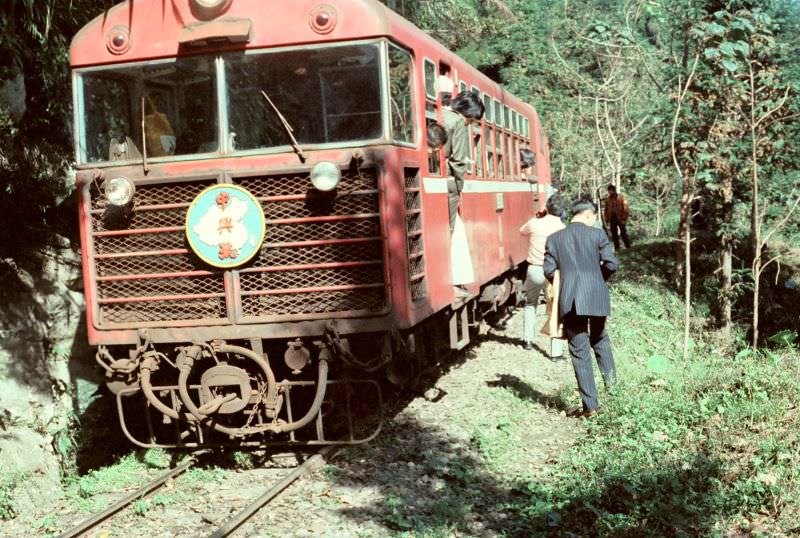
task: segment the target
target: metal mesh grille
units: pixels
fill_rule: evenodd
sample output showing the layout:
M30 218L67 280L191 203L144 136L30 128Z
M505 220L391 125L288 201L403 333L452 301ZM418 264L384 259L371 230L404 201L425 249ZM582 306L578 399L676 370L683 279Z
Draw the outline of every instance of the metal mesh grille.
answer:
M92 230L96 232L153 229L153 232L112 236L94 235L94 256L122 254L126 256L110 258L94 257L96 277L136 276L129 280L97 281L100 324L130 325L146 322L164 322L190 320L216 320L227 318L224 277L221 273L209 276L169 278L173 274L206 270L188 250L183 231L158 231L164 228L184 226L187 206L202 190L215 183L212 179L177 183L138 186L135 198L136 207L129 217L116 216L105 211L105 198L101 195L92 199ZM170 300L135 301L144 298L158 299L170 296L182 298ZM101 304L104 299L131 299L111 304ZM213 298L193 298L201 295L220 295ZM165 251L184 251L181 253L162 253ZM162 207L177 204L181 207Z
M419 169L406 169L405 171L405 198L407 245L409 284L412 300L417 300L427 296L427 289L425 275L425 266L424 249L422 233L423 228L422 223Z
M254 297L245 297L242 302L244 316L257 317L278 313L282 315L310 314L322 312L367 311L380 311L384 302L385 292L384 288L369 288L353 291L334 291Z
M101 296L105 298L135 298L179 295L183 296L213 294L220 293L220 290L224 290L224 284L222 274L208 277L154 279L99 282L98 286Z
M273 290L287 290L311 287L315 285L328 287L343 286L355 286L367 283L382 283L383 273L381 266L366 266L345 269L286 271L282 271L262 273L241 274L241 290L246 291Z
M216 183L213 179L137 186L135 210L126 216L107 211L105 197L93 192L91 222L97 294L100 326L135 326L140 323L217 321L231 318L226 305L226 293L234 303L240 298L244 317L283 317L291 315L358 311L379 312L386 306L378 176L375 169L344 173L339 191L334 195L323 195L312 189L307 175L247 177L235 182L260 199L268 222L264 247L246 269L241 270L238 289L226 290L224 273L202 274L210 269L189 250L183 229L188 205L204 189ZM135 277L127 280L103 280L109 277ZM320 264L327 264L332 267L312 269ZM128 234L132 229L146 233Z
M271 176L238 179L237 183L260 199L267 219L267 235L264 247L252 264L253 270L242 271L240 285L243 292L266 292L280 290L303 290L308 292L278 295L246 295L242 297L243 315L251 317L270 317L283 315L338 312L359 310L380 311L385 305L383 257L379 212L379 194L376 170L371 169L344 173L337 194L322 194L310 188L308 176ZM346 264L351 262L373 262L363 267L336 267L319 270L298 270L295 266L315 266L319 264ZM320 222L301 222L319 217L330 218L342 217L346 219ZM337 286L353 286L353 289L328 291L322 290ZM275 197L302 196L303 200L279 200ZM268 272L255 272L260 268L286 268ZM374 288L354 287L373 284ZM279 222L290 219L300 222Z
M193 319L217 319L226 317L226 303L224 298L212 298L208 299L158 301L142 303L128 303L103 305L101 312L101 323L112 322L118 324L131 324L147 322L160 322L179 321Z

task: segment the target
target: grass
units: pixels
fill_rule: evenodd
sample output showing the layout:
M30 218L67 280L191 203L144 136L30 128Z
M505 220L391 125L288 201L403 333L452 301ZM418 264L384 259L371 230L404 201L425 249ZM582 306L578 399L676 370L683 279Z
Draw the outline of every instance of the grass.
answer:
M800 473L793 464L800 459L800 356L793 336L772 338L772 348L753 354L742 334L725 343L705 331L705 318L694 319L689 360L682 360L682 293L670 285L673 246L666 242L651 242L621 254L622 272L612 285L613 317L609 324L621 383L602 397L604 413L585 422L588 431L545 472L531 472L525 476L511 476L503 472L505 463L519 451L523 417L530 402L513 389L496 395L507 412L505 419L488 425L477 419L471 444L481 458L447 473L441 517L418 520L394 498L387 498L388 514L385 523L399 537L443 536L466 532L464 509L507 514L502 531L508 536L581 536L772 536L800 533ZM471 491L470 486L491 476L505 490L484 495ZM552 400L564 403L568 400L572 385ZM708 309L695 305L700 314Z
M793 463L800 455L800 443L797 432L800 421L800 355L795 347L785 346L757 354L743 353L733 342L723 347L701 338L694 339L690 358L684 363L681 358L681 303L678 295L653 274L654 258L640 259L625 255L622 267L630 276L613 284L614 318L610 325L621 381L614 391L603 398L605 413L588 422L587 435L560 459L550 481L540 482L534 476L516 486L527 494L512 507L525 531L544 536L722 536L735 531L767 536L800 531L796 523L800 501L800 483Z

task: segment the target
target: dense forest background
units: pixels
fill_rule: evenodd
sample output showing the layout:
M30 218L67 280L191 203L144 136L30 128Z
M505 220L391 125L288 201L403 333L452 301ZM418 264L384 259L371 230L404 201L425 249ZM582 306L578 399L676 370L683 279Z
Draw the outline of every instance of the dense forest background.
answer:
M800 81L800 3L794 0L537 0L386 0L390 5L476 66L537 107L550 139L553 172L569 194L604 191L605 184L616 183L632 204L635 236L675 238L674 249L662 249L652 255L674 258L674 286L686 292L700 315L727 338L735 328L744 328L751 343L797 325L797 307L782 299L785 290L796 290L800 260L800 150L800 104L796 97ZM15 231L24 222L26 233L9 233L0 244L0 257L21 266L37 262L34 255L58 235L75 241L75 212L69 168L72 162L71 93L68 65L69 39L84 23L114 2L106 0L41 1L13 0L0 7L1 100L0 115L0 227Z

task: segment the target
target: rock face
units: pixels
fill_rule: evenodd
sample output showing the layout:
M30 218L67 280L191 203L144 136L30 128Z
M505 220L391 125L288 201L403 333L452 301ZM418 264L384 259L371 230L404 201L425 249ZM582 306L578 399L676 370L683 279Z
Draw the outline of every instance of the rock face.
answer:
M23 74L17 69L13 75L0 83L0 106L6 109L14 122L20 121L26 110L26 91Z
M83 311L84 305L80 282L80 258L65 239L58 238L56 246L36 255L35 259L20 261L0 260L0 386L0 488L13 489L13 498L19 510L24 509L24 504L44 502L58 494L62 466L71 466L75 448L73 427L95 390L94 372L88 359Z

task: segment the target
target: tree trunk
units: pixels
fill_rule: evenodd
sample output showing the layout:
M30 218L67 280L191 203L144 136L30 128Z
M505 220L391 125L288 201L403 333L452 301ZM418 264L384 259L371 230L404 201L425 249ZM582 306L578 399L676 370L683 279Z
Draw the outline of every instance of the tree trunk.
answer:
M731 177L726 177L722 193L723 198L722 221L724 229L721 238L721 246L722 250L720 268L720 326L723 337L729 338L732 331L732 283L733 238L731 230L733 215L733 182Z
M761 235L761 231L759 219L759 185L757 155L757 133L754 118L751 118L751 137L752 151L751 155L752 163L752 196L751 219L751 231L754 251L753 253L754 257L752 266L754 283L753 298L752 327L752 346L754 352L758 349L759 329L760 287L760 280L762 269L761 250L762 252Z

